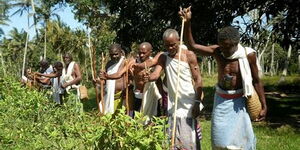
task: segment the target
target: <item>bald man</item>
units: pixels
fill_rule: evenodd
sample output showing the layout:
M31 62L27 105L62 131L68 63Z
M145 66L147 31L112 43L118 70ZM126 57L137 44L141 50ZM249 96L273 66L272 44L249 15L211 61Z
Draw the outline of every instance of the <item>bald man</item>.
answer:
M191 51L182 48L180 60L179 59L179 53L180 45L179 36L177 31L173 29L167 29L163 35L163 39L164 45L167 51L166 53L160 55L158 59L158 63L155 68L154 72L149 75L144 77L146 81L156 81L160 76L163 69L166 75L168 91L168 107L169 123L171 128L174 124L173 123L174 106L177 93L178 95L178 103L176 111L176 131L175 146L170 149L183 149L196 150L200 149L200 139L199 135L196 130L198 123L195 118L199 116L200 110L200 99L202 92L202 81L196 55ZM177 76L179 69L180 71L180 75L178 80L177 80ZM179 82L178 87L177 82ZM177 68L180 66L180 69ZM168 133L171 135L171 132Z

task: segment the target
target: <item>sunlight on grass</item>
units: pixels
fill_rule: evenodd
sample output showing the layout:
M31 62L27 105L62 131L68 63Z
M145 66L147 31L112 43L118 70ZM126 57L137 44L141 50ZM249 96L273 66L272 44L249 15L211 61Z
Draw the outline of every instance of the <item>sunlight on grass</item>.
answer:
M265 123L253 123L254 130L257 140L257 149L260 150L295 150L299 149L300 137L299 131L288 125L283 125L277 128L273 128L269 127L269 125ZM201 142L201 146L203 150L210 150L211 148L211 124L210 120L201 120L202 132L203 138Z

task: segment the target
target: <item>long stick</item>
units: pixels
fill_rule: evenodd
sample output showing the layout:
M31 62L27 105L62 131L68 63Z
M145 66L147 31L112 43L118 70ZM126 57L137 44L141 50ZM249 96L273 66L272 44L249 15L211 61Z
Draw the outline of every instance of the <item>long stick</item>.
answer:
M102 114L106 113L105 112L105 108L104 97L104 80L101 79L100 81L101 95L101 100L102 110ZM104 68L105 58L103 54L103 51L101 54L102 59L101 57L101 71L104 71Z
M96 74L96 59L94 47L92 47L90 39L90 35L88 32L89 47L89 51L91 63L92 76L93 80L95 80ZM95 85L94 89L95 87L96 101L99 114L100 113L102 112L100 112L99 99L99 94L97 86L97 84L95 84Z
M130 112L129 107L128 94L129 94L128 91L128 82L129 84L128 79L129 81L128 74L128 60L125 60L125 65L126 69L125 80L126 90L125 88L126 92L126 98L125 96L126 104L127 115L129 115Z
M185 20L183 19L182 18L182 23L180 39L179 51L178 66L177 78L176 89L175 104L174 108L173 121L172 138L171 139L171 149L175 148L174 147L175 141L176 125L176 119L177 121L176 116L177 118L176 113L177 109L178 95L179 82L180 72L181 68L180 70L181 53L182 47L181 45L183 44L183 36L184 24Z

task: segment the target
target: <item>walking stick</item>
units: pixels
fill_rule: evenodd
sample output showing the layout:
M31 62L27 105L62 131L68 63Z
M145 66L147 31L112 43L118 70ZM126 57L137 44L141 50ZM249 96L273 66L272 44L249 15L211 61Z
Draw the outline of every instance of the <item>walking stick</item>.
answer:
M126 106L127 114L128 116L130 112L129 108L129 104L128 95L129 95L128 86L129 81L128 76L128 61L126 58L125 62L126 72L125 76L125 80L126 90L125 88L126 92L125 98L126 102Z
M104 80L101 79L100 81L101 99L102 110L102 114L106 113L105 112L105 108L104 97ZM105 58L103 54L103 51L101 54L102 59L101 57L101 71L104 71L104 68Z
M91 49L91 45L90 38L89 39L89 52L91 61L91 65L92 77L94 81L96 78L96 67L95 50L93 46ZM95 87L96 100L98 111L98 113L101 113L99 103L99 94L97 86L97 85L95 82L94 89Z
M179 82L180 72L180 68L181 54L182 46L181 46L183 43L183 37L184 23L185 21L183 17L182 20L182 24L181 29L180 40L179 51L178 66L177 71L178 69L177 75L176 92L175 98L175 102L173 118L173 127L172 132L171 145L171 149L175 148L174 147L175 141L176 125L176 119L177 121L176 116L177 118L176 113L177 109L178 95Z

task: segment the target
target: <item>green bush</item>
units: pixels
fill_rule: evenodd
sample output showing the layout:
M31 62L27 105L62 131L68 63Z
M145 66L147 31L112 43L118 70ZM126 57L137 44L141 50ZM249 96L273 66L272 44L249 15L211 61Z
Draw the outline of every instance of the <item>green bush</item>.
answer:
M166 136L164 133L165 125L165 120L154 117L152 125L148 126L143 125L145 118L139 114L133 119L126 115L123 109L114 115L98 116L92 113L79 113L73 100L74 96L70 96L65 104L61 106L56 105L53 101L48 99L42 93L22 87L21 84L10 78L0 80L0 144L2 149L122 149L126 150L133 149L161 149L165 146Z

